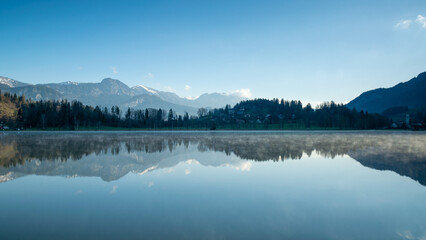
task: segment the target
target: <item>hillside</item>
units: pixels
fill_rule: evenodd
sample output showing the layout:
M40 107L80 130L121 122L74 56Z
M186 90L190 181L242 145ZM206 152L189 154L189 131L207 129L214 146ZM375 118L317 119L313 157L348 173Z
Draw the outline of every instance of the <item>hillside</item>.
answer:
M354 108L365 111L372 112L381 113L390 108L400 107L419 108L426 106L426 72L424 72L406 82L400 83L390 88L381 88L365 92L347 104L347 107L351 109Z
M15 103L11 101L7 93L6 96L2 93L0 93L0 121L4 121L15 120L17 115L18 109Z

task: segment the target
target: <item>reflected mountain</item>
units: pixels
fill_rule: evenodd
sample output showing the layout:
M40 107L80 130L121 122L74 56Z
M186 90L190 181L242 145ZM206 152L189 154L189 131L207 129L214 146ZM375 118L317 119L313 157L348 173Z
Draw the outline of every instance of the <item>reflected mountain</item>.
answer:
M141 174L158 169L171 168L182 162L193 159L205 166L229 166L241 169L252 161L280 161L301 159L303 155L310 156L314 153L326 158L347 155L368 167L380 170L390 170L426 185L426 135L422 133L406 132L223 132L152 132L56 133L36 133L29 132L22 134L0 134L0 181L4 182L28 175L64 176L68 177L85 176L95 176L100 177L105 181L117 180L130 172ZM225 153L222 157L202 157L209 152Z

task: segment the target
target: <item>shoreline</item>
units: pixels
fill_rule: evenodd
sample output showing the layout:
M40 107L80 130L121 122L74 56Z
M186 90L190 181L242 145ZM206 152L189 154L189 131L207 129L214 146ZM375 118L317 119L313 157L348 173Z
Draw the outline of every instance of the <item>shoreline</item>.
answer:
M310 133L320 133L324 132L331 133L339 133L364 132L366 133L371 132L394 133L410 133L417 132L421 133L426 131L417 131L409 129L368 129L364 130L352 129L290 129L276 130L272 129L256 130L245 129L225 130L206 130L202 129L186 130L170 130L166 129L158 130L126 130L120 129L114 130L110 129L108 130L22 130L24 131L12 130L0 131L0 133L65 133L112 133L116 132L123 133Z

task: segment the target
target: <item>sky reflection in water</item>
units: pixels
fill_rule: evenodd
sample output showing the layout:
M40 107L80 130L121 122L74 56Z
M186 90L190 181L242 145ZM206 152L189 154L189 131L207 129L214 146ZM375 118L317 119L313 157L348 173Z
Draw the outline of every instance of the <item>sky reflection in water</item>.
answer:
M3 207L0 211L0 239L25 238L107 238L182 238L225 239L234 238L257 239L313 239L426 239L426 177L426 135L422 133L368 132L327 132L185 133L93 133L33 133L0 135L0 197Z

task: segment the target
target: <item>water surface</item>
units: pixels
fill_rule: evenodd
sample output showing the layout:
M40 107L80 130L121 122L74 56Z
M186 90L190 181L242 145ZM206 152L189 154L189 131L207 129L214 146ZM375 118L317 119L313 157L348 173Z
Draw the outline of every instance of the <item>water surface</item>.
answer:
M74 239L78 238L181 239L426 239L426 134L413 132L367 132L155 132L48 133L0 133L0 224L0 239Z

